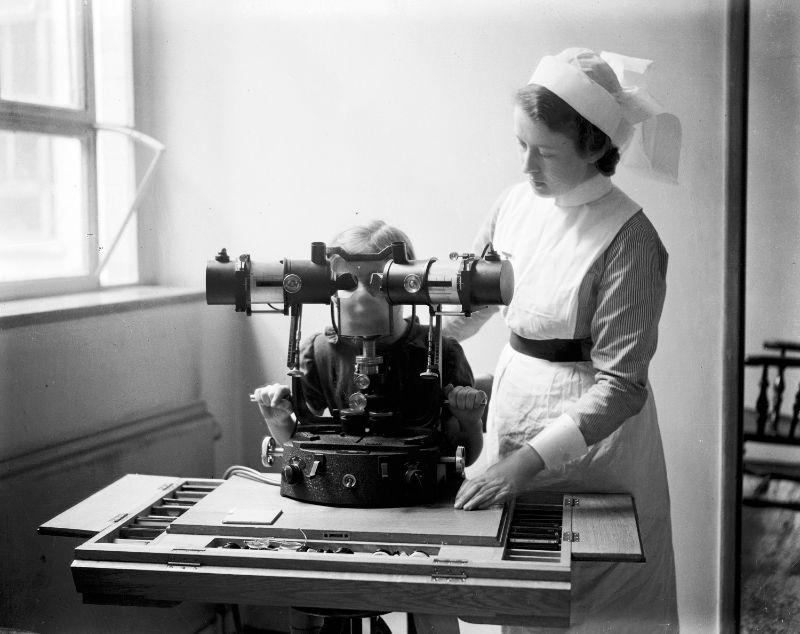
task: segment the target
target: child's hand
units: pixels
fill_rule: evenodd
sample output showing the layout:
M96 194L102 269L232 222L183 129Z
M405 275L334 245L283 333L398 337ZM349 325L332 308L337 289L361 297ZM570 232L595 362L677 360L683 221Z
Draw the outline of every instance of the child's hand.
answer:
M293 408L291 401L291 392L288 386L276 383L257 388L254 392L253 399L257 404L273 438L282 445L292 437L296 424L292 416Z
M482 417L487 401L487 393L472 387L447 385L443 390L448 399L449 407L452 417L443 424L443 431L448 441L454 446L465 445L468 465L473 463L481 452L483 444L482 423Z
M487 396L485 392L469 386L455 386L449 385L444 388L445 395L448 399L449 407L451 413L459 422L462 428L470 428L476 424L482 427L482 418L487 401Z

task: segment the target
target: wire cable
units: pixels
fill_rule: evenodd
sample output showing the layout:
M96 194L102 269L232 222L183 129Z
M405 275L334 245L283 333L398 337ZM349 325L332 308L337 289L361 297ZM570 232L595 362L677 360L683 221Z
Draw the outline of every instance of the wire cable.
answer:
M234 475L270 485L275 486L280 486L280 477L276 474L267 474L242 465L232 465L223 474L223 479L228 479Z

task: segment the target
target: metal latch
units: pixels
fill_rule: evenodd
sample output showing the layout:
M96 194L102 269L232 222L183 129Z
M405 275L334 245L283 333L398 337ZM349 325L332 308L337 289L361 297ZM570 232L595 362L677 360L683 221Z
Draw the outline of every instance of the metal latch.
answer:
M579 506L579 502L580 502L579 498L576 498L568 496L564 498L564 506Z
M434 567L431 576L431 581L454 582L465 582L468 576L464 568L458 567L468 563L468 560L454 560L434 559Z
M580 536L579 532L565 531L563 533L563 542L580 542Z

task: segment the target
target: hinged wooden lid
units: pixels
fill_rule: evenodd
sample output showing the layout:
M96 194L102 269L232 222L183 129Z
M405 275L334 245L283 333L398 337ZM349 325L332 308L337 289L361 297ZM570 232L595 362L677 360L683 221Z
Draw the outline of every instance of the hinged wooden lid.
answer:
M281 496L279 488L240 477L234 477L225 481L214 491L170 524L170 533L221 535L248 537L274 536L287 538L328 539L333 535L340 540L396 543L472 545L477 546L500 546L502 529L506 515L503 506L469 512L454 509L451 499L420 506L372 508L336 507L308 503ZM233 524L224 522L234 508L249 509L252 514L262 514L276 519L268 524Z
M572 560L617 561L644 561L633 498L627 494L594 493L592 494L570 494L572 511L571 532L573 536L577 534L579 538L571 540Z
M38 532L45 535L84 537L91 537L114 524L124 521L131 516L175 486L183 482L183 478L134 474L128 474L104 488L40 526Z

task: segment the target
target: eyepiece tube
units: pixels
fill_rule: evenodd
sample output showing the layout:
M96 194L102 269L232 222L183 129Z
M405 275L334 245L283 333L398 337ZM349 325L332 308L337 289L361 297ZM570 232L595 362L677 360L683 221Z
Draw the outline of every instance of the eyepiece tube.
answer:
M284 259L272 262L251 261L249 254L242 255L234 262L223 248L214 260L208 261L206 272L206 297L208 305L234 305L237 311L251 312L252 306L262 304L292 306L306 304L329 304L337 289L350 290L356 284L352 275L334 277L323 243L312 243L311 260L296 260ZM380 291L391 305L460 305L466 315L475 307L490 305L508 305L513 297L514 275L511 262L494 257L476 258L473 254L453 255L451 260L407 260L404 243L394 243L392 256L379 277Z
M206 271L206 297L208 305L234 305L237 311L251 312L253 305L276 305L329 304L337 286L337 281L333 279L329 261L326 256L324 243L316 242L312 244L311 260L294 260L284 259L273 262L251 261L249 254L241 255L237 261L232 261L223 248L214 260L208 261ZM343 286L345 280L338 283Z
M471 295L470 300L473 305L508 305L513 298L514 286L514 272L511 263L507 260L492 262L485 260L477 260L472 274Z
M207 263L206 274L206 299L208 305L232 305L236 303L237 287L237 281L235 275L235 262L219 262L215 260L209 260Z
M417 260L404 265L394 262L390 263L384 275L384 290L389 301L394 304L439 305L461 305L465 307L491 305L507 305L513 297L514 283L514 275L511 263L506 260L490 261L482 259L469 258L452 261L428 260Z

